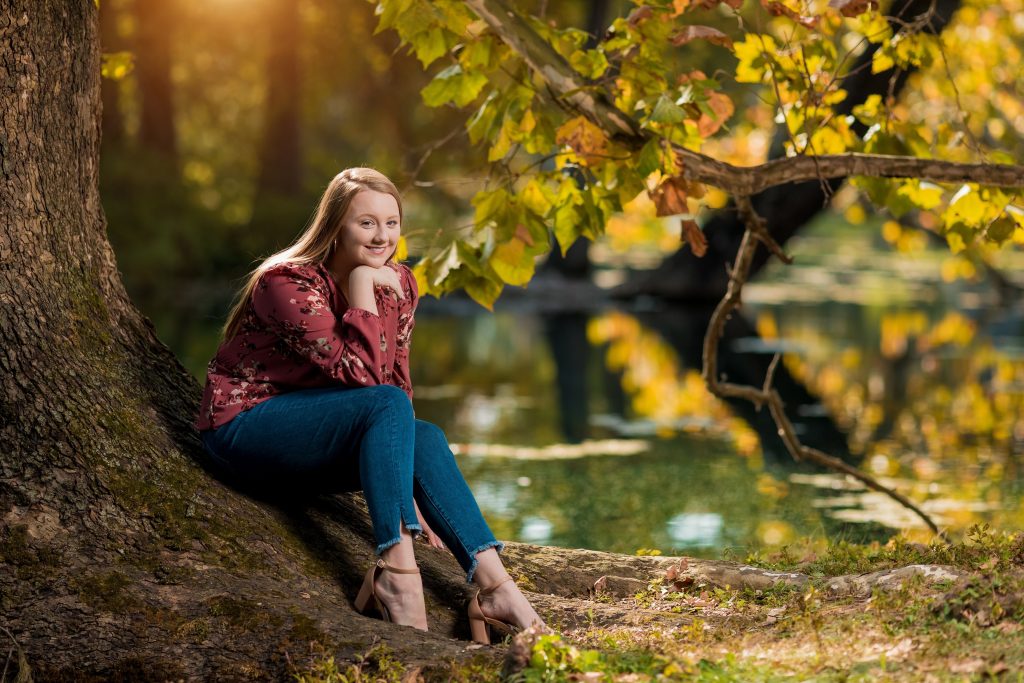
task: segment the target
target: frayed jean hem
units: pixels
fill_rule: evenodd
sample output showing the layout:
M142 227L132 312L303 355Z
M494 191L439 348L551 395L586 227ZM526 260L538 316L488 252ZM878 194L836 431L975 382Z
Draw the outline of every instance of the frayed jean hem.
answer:
M381 555L387 549L401 542L401 535L398 536L377 546L375 552L377 555ZM418 522L413 524L404 524L406 529L411 532L414 540L423 533L421 525Z
M477 554L492 547L496 548L496 552L500 553L504 549L505 545L503 542L495 540L486 543L473 550L470 554L471 560L471 564L467 572L467 583L472 583L472 579L478 564Z

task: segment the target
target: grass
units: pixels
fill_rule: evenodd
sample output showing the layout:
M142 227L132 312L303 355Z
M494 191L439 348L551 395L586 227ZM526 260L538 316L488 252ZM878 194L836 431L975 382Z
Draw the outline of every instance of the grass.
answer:
M783 681L971 681L997 677L1002 681L1024 681L1024 535L999 534L978 526L961 541L947 546L911 544L897 539L883 546L838 543L816 553L793 547L770 556L751 556L751 563L775 570L801 571L815 577L806 589L779 586L762 591L727 589L655 579L634 596L614 602L637 613L650 610L651 620L643 625L589 625L558 635L541 636L520 655L525 666L507 680L531 683L554 681L749 681L753 683ZM934 584L917 575L896 588L876 589L867 597L834 597L825 590L826 577L876 571L910 564L945 564L967 572L964 580ZM400 680L409 673L387 658L375 655L318 677L296 678L304 683ZM419 671L424 680L499 681L500 673L494 660L442 664ZM665 611L680 615L678 621L664 620Z

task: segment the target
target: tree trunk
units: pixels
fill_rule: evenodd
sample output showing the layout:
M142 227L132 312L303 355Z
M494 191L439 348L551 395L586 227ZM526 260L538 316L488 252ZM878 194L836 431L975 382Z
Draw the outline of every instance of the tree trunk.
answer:
M102 109L102 139L104 146L108 148L120 144L124 138L124 118L120 106L121 80L102 79L101 93ZM101 4L100 13L101 48L104 53L119 52L124 49L123 41L117 30L117 5L109 0Z
M5 45L0 72L4 183L0 188L0 210L6 225L0 236L0 315L2 398L0 405L0 624L18 640L37 679L195 679L282 678L287 656L301 665L314 639L339 656L365 650L376 636L385 640L405 662L465 655L465 641L446 638L467 631L464 617L447 607L469 594L451 555L421 551L433 634L425 634L356 615L348 604L373 557L368 522L359 496L323 497L309 502L259 499L232 490L206 470L192 421L201 392L198 386L127 298L108 239L98 189L100 114L100 58L97 11L93 0L4 0L0 23Z
M302 190L300 132L301 99L299 49L301 42L299 3L295 0L276 0L269 8L268 60L267 64L268 86L261 157L261 167L257 190L257 205L263 195L296 196Z
M717 301L724 295L728 282L728 272L722 265L734 262L745 226L732 205L713 216L704 228L709 243L707 253L699 258L686 246L667 258L653 271L639 275L614 290L613 297L629 298L644 294L685 301ZM752 200L757 213L765 219L775 240L782 246L823 209L845 180L840 178L821 182L815 181L777 185L755 195ZM835 107L836 116L846 116L873 94L898 96L911 72L891 69L877 74L871 72L872 57L879 46L872 43L859 57L840 87L848 93L846 99ZM961 4L960 0L899 0L890 11L897 19L891 22L894 31L928 11L934 11L931 22L924 31L939 34L950 21ZM785 125L776 130L769 156L773 159L784 156ZM770 254L762 248L756 252L750 275L756 274L766 263ZM866 132L863 125L856 121L853 128L860 136Z
M177 11L174 0L134 0L137 25L135 54L137 78L141 102L141 114L139 140L144 149L156 151L172 162L177 163L177 142L174 125L173 90L171 80L171 44Z

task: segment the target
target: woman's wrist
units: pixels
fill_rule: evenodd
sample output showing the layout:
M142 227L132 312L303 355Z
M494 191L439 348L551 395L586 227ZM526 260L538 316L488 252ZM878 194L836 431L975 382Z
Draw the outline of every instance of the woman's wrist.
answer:
M349 276L349 302L351 307L363 309L376 315L378 312L374 296L374 285L373 274L367 266L360 266L352 270Z

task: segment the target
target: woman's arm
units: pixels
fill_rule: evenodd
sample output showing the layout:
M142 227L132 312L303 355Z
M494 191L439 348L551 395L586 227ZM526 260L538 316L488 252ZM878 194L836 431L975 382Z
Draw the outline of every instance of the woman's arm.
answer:
M276 334L289 349L330 377L348 385L374 385L383 383L385 358L383 329L375 305L372 311L359 307L350 307L338 321L332 310L321 279L305 267L285 265L273 268L262 276L253 293L252 303L257 317L268 329ZM373 291L371 283L370 294L372 304Z
M415 311L418 304L418 287L415 277L409 268L403 264L397 264L402 271L401 275L405 298L399 302L398 313L398 322L395 360L393 368L393 374L395 385L407 392L412 401L413 393L409 362L412 331L415 325Z

